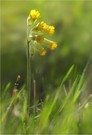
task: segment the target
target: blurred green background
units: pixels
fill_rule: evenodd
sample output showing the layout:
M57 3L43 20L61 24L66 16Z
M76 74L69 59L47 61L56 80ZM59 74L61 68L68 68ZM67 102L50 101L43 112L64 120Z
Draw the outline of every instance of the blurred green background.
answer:
M14 0L8 1L9 0L4 1L2 0L1 5L1 60L1 80L3 88L8 82L14 82L18 74L22 75L21 76L21 85L25 83L26 81L26 21L29 14L30 10L35 9L40 11L41 15L41 19L51 25L55 26L56 30L55 34L49 38L57 42L58 44L58 48L54 51L48 51L47 55L43 57L38 54L34 55L32 59L32 77L36 79L39 90L40 92L43 88L46 89L52 89L59 84L61 80L69 68L72 64L75 64L76 68L74 73L74 77L77 73L81 74L87 62L92 56L92 1L83 0L79 1L67 1L39 0L34 1L36 0L30 1L32 0L25 1L27 0L16 1L18 0L12 1Z

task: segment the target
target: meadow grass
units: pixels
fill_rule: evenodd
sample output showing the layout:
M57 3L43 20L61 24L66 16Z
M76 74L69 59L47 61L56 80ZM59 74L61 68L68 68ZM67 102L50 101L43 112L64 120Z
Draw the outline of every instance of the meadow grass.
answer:
M10 93L11 87L11 83L8 83L4 89L3 90L0 100L0 111L0 122L0 126L1 134L29 134L34 134L38 135L43 134L67 134L65 135L72 134L92 134L92 122L91 118L92 112L92 97L90 94L84 101L81 95L85 92L86 88L86 84L85 75L86 67L81 75L82 76L76 76L71 85L69 88L65 87L66 82L69 80L70 76L73 72L74 68L74 65L72 65L61 82L61 83L58 88L54 89L52 93L47 93L46 97L44 98L43 102L41 102L35 106L30 106L30 114L27 113L28 108L27 107L27 93L25 85L20 89L16 96L11 97ZM34 107L36 107L36 114L34 114Z

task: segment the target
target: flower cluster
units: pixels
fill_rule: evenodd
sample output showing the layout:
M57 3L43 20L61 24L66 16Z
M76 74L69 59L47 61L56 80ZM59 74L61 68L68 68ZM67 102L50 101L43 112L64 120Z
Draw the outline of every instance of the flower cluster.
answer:
M55 27L54 26L50 26L45 23L44 21L38 22L37 21L41 16L39 11L35 10L31 10L27 20L27 26L28 30L27 31L27 38L29 45L30 43L31 51L32 56L35 52L36 51L37 51L41 54L40 55L44 56L47 52L45 48L46 48L46 47L51 49L52 50L56 49L57 47L57 43L53 41L49 40L48 39L44 37L44 34L50 35L54 34L55 30Z
M41 31L46 32L48 34L53 34L55 30L53 29L55 29L54 26L50 26L46 24L46 23L42 21L42 23L41 21L38 25L38 30Z

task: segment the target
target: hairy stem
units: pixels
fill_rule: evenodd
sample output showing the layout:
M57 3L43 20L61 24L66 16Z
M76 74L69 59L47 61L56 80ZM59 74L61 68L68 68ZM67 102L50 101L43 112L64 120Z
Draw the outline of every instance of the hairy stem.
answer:
M31 87L31 71L30 58L30 48L28 40L27 42L27 85L28 99L28 115L30 112L29 108L30 110L30 101Z

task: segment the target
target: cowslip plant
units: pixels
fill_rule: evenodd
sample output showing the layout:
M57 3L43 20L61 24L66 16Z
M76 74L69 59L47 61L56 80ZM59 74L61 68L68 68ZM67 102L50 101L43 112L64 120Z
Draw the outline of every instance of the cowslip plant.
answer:
M53 26L48 25L48 24L43 21L38 20L41 18L40 12L36 10L31 10L27 19L27 82L28 98L28 109L30 106L30 91L31 75L30 71L31 66L30 63L31 65L30 60L30 56L32 56L37 52L42 56L44 56L47 52L47 48L51 50L55 50L57 47L57 43L53 41L46 38L45 37L46 33L47 35L51 35L54 34L55 30L55 27Z

